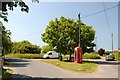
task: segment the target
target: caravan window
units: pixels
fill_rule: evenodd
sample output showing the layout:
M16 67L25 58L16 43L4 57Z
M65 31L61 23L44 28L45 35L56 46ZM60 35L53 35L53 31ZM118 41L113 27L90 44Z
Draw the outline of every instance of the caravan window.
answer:
M47 54L50 55L52 55L52 53Z

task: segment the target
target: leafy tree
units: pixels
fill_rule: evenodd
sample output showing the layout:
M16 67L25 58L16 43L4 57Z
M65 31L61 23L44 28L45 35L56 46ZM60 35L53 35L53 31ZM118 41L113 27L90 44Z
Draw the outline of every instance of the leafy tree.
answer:
M8 9L13 11L15 6L16 7L19 5L21 9L21 11L26 12L28 13L29 9L29 7L21 0L22 1L14 0L10 0L12 1L7 2L9 1L2 2L2 12L0 13L0 17L4 19L4 21L8 22L7 16L8 14L7 10L8 12L7 7L8 5L9 8Z
M41 48L41 53L44 54L48 52L49 51L53 51L54 50L52 46L48 45L44 46Z
M27 4L26 6L26 3L22 0L3 0L5 1L0 1L0 2L2 5L2 12L0 12L0 18L3 18L4 21L8 22L7 16L8 14L7 10L8 12L8 9L11 10L13 11L15 7L19 6L20 7L22 12L27 12L28 13L29 12L29 8ZM32 0L32 2L38 2L39 4L39 0ZM7 7L8 5L8 8Z
M24 40L20 42L14 42L13 45L12 52L15 53L35 53L33 54L38 53L39 54L41 50L39 47L40 46L34 45L32 45L29 41L25 40Z
M64 54L73 53L74 51L74 49L77 45L78 47L78 30L79 32L78 22L73 20L74 19L68 18L66 18L62 16L61 18L60 16L60 19L51 20L47 26L45 31L42 35L42 40L50 45L53 45L51 46L56 47L56 51L57 51ZM95 32L96 31L92 29L92 26L89 26L83 23L82 22L81 20L81 36L80 34L81 38L80 40L81 42L81 47L83 48L83 52L88 52L93 51L93 47L96 45L92 42L94 40Z
M8 12L8 9L13 11L15 7L17 7L19 4L19 8L20 6L22 12L27 12L28 13L29 12L29 8L26 4L26 3L21 0L2 0L4 1L0 1L0 9L2 9L2 13L1 11L0 14L0 19L1 17L4 21L8 22L7 16L8 14L7 10ZM6 53L9 51L10 51L11 47L10 49L11 45L11 43L10 36L11 32L8 30L6 30L4 26L1 26L2 23L0 21L0 39L2 42L1 44L0 42L0 46L4 45L3 46L3 52ZM31 0L34 2L39 2L39 0ZM3 29L2 33L1 33L1 30ZM1 35L1 34L3 33L3 35ZM2 8L1 7L2 5Z
M6 28L2 25L4 24L0 23L0 32L2 32L0 36L2 44L1 47L2 45L2 49L3 53L2 51L3 55L9 52L11 52L12 46L12 42L10 37L11 33L10 30L6 30Z

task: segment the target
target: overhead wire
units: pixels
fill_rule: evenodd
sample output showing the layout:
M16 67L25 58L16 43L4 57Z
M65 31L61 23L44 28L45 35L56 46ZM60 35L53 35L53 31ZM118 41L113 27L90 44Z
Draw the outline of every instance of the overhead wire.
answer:
M103 1L103 6L105 14L107 24L109 33L111 34L110 26L109 23L107 15L107 12L105 10L105 3Z
M82 19L85 18L93 16L100 13L105 12L106 19L108 27L109 27L109 23L108 20L107 14L106 11L114 8L118 7L120 4L113 6L109 8L105 9L105 5L103 3L104 9L104 10L99 11L85 16L81 17ZM23 36L28 36L32 35L36 33L38 33L40 32L36 32L34 33L33 33L25 35ZM109 28L109 32L110 32L110 28Z
M111 9L119 6L120 4L119 4L117 5L116 5L106 9L93 13L82 17L80 18L85 18L98 14Z

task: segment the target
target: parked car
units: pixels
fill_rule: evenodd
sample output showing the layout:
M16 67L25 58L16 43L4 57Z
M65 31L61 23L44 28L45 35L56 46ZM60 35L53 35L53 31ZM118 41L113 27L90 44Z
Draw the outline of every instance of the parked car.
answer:
M43 58L58 58L59 57L59 53L58 53L55 51L49 51L45 54L44 54Z
M110 54L105 57L106 61L114 61L115 57L114 58L114 54L110 53L112 54Z

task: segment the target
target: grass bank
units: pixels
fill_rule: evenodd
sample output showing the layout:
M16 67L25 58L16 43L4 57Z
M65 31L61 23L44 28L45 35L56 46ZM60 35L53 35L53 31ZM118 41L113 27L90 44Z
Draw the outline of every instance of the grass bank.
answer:
M43 62L57 66L64 69L71 70L77 72L84 72L88 73L95 72L98 66L96 63L90 62L82 62L82 64L80 64L72 62L67 62L56 60L40 60Z
M3 69L2 72L2 80L10 80L10 74L12 74L14 72L10 69Z
M40 59L44 56L43 55L39 54L24 54L18 53L12 54L13 53L5 55L6 58L16 58L29 59Z

